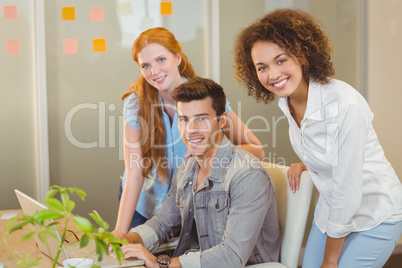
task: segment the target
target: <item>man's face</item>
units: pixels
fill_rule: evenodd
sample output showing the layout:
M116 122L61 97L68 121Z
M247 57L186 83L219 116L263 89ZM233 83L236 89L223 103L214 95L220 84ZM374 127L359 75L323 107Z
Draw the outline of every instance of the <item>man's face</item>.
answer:
M224 126L226 122L226 112L218 119L215 111L212 107L212 101L210 97L206 97L205 99L192 101L187 103L182 102L178 102L177 105L179 124L179 130L183 141L192 155L196 156L199 159L203 159L208 160L208 158L214 157L216 152L217 151L223 134L221 130ZM218 146L215 144L219 142Z

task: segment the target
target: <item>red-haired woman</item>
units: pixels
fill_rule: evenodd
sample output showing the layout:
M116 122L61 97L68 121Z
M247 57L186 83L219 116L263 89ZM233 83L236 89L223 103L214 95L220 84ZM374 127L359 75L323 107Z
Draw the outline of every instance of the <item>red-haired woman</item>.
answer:
M179 43L171 32L164 28L159 27L150 29L144 32L135 40L132 50L133 59L138 64L141 71L141 76L122 97L124 101L124 141L125 175L122 183L123 187L116 226L113 233L119 237L128 232L129 228L140 225L153 216L163 203L170 185L170 179L176 168L183 160L187 149L180 138L176 108L176 104L170 94L176 87L195 75L194 69L187 57L183 52ZM231 109L227 101L226 110L230 119L225 129L225 134L235 144L249 151L262 160L264 154L260 142L243 123Z

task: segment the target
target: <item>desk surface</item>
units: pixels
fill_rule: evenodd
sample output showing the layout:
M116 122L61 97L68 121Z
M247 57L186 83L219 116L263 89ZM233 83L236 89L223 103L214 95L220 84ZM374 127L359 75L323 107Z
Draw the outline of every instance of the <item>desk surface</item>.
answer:
M36 266L43 268L51 267L51 259L44 254L40 252L35 243L33 239L32 241L21 242L22 237L29 232L29 228L22 228L24 229L15 232L10 235L7 235L7 241L12 249L15 251L16 255L20 258L28 253L32 253L30 258L35 258L42 257L40 261L39 260L40 266ZM16 267L16 263L13 257L3 241L4 229L8 221L9 220L0 220L0 231L1 235L0 242L0 262L4 264L6 268ZM0 210L0 217L6 212L18 212L20 216L23 211L20 210ZM136 266L136 268L145 268L145 266Z

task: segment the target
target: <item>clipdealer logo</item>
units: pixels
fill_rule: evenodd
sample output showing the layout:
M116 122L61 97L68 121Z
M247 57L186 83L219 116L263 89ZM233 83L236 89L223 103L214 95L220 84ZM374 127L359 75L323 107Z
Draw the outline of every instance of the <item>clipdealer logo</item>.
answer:
M122 133L121 128L122 128L123 116L108 116L108 129L106 129L106 102L99 102L98 104L92 103L85 103L79 104L70 109L66 115L64 123L64 129L66 137L71 144L77 147L85 149L97 148L102 148L106 147L106 133L109 133L108 146L109 148L113 148L117 146L115 141L116 135L116 117L118 117L119 124L119 128L118 133ZM80 141L74 136L72 128L74 118L81 115L79 113L86 109L98 111L98 134L97 141L85 142ZM115 111L116 107L114 104L108 104L108 111L112 112Z
M124 120L122 115L107 115L107 113L116 111L116 105L112 104L106 105L106 102L101 101L97 103L82 103L74 106L66 114L64 122L64 129L66 138L73 146L84 149L103 148L114 148L118 146L119 150L119 160L124 160L124 146L139 146L138 143L132 144L124 140ZM261 144L262 148L277 148L278 126L282 121L287 122L285 115L278 116L272 116L269 121L268 118L262 115L252 115L244 124L249 130L255 134L260 133L268 135L271 139L270 143ZM81 133L74 128L73 132L73 125L76 120L80 120L84 116L88 116L88 111L93 111L97 113L96 118L98 125L97 136L95 133L89 141L83 141ZM155 123L154 120L146 123L144 119L134 116L125 120L129 121L133 120L139 123L142 129L150 127ZM268 154L269 158L273 157L272 161L277 162L277 161L284 162L284 158L275 154L277 153L268 152ZM240 127L235 130L224 131L230 135L235 135L239 137L242 135ZM174 140L169 144L162 145L158 144L154 144L155 147L168 147L180 142L180 138ZM237 116L241 119L242 111L242 107L241 102L237 102ZM152 112L153 114L160 105L152 105ZM233 128L233 122L229 122L229 128ZM141 137L144 139L153 137ZM92 113L91 118L95 118ZM252 127L258 125L258 128Z

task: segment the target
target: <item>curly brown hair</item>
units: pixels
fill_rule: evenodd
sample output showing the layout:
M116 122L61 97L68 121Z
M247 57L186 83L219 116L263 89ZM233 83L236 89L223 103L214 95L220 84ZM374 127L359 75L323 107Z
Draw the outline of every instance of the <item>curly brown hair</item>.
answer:
M240 32L236 38L234 51L235 57L235 61L234 65L236 80L247 87L249 96L253 96L258 102L262 101L268 103L275 99L275 95L266 89L259 81L251 55L251 51L255 43L259 41L269 41L276 44L299 61L302 67L303 77L306 81L313 81L322 84L326 84L334 77L335 73L334 67L331 61L331 56L333 49L332 43L321 28L319 23L308 13L300 10L292 9L277 9L261 18L251 25Z

